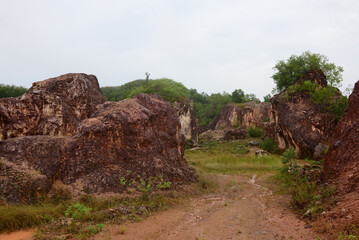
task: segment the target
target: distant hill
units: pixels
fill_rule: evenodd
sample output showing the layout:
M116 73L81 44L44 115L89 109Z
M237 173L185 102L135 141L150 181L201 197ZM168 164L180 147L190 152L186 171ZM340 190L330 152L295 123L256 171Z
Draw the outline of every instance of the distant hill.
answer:
M110 87L103 87L101 88L104 95L108 100L113 101L119 101L124 99L129 98L139 93L157 93L163 97L163 98L172 103L178 101L176 102L184 101L185 99L190 97L190 91L183 84L167 78L160 78L162 79L148 80L141 79L135 80L120 86Z

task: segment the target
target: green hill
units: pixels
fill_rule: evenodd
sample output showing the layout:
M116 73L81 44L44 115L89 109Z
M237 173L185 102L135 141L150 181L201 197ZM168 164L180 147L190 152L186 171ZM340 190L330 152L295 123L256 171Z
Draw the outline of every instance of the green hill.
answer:
M189 91L183 84L170 79L164 78L152 80L147 80L141 79L132 81L123 85L114 87L103 87L101 88L104 95L108 100L113 101L119 101L124 99L129 98L139 93L157 93L163 97L163 98L172 103L177 101L178 102L183 101L190 96Z

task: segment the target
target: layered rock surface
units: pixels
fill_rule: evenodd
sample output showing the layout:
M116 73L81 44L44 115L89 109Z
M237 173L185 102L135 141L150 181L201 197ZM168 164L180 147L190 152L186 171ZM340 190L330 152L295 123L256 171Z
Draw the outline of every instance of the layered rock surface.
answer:
M269 118L270 110L271 108L270 103L264 103L248 102L250 103L233 104L233 103L225 105L216 119L215 119L209 124L209 128L213 130L223 129L227 130L228 129L233 129L234 125L242 126L247 128L255 124L258 127L265 127L266 119Z
M279 149L283 150L290 147L294 147L297 154L303 157L312 157L316 147L321 143L327 143L332 135L336 124L336 118L335 114L325 111L319 106L311 101L310 96L302 92L298 92L288 98L286 97L288 90L284 90L279 94L275 95L271 100L272 109L270 116L270 123L266 133L271 136L278 144ZM327 85L326 77L321 70L309 72L305 77L303 81L307 80L318 83L323 86Z
M128 181L133 180L139 182L154 177L161 176L164 180L176 183L196 181L197 177L184 158L184 138L180 131L180 124L175 109L167 102L157 95L140 94L120 102L106 102L102 104L96 104L95 100L87 101L87 99L96 99L101 103L103 98L96 79L97 88L86 94L86 89L78 95L87 97L71 105L71 119L76 115L76 120L71 127L65 127L60 124L53 128L51 114L45 119L40 118L41 125L36 125L37 131L24 134L23 129L26 124L14 124L7 122L1 126L1 132L12 131L12 137L0 142L0 200L15 202L30 201L36 198L38 194L46 193L55 181L60 180L77 192L99 193L104 192L120 192L126 189L126 185L122 184L124 180ZM46 92L56 100L50 109L61 109L65 104L66 96L51 93L60 91L56 87L43 89L43 98L48 99ZM77 85L61 85L61 91L65 92L91 84L93 77L85 75L76 76L72 78L80 77L86 80ZM33 99L37 94L29 91L24 99ZM26 104L24 109L17 107L14 112L27 112ZM61 112L61 117L54 119L68 119L65 113ZM16 105L15 99L5 99L4 102L11 102ZM39 131L42 129L63 129L56 131ZM47 84L47 80L36 84L42 86ZM10 116L14 115L9 107L7 114ZM92 103L94 107L88 108L88 103ZM87 95L100 93L94 97ZM25 97L19 97L19 102ZM60 108L55 103L61 103ZM60 76L60 83L64 76Z
M337 195L341 197L340 202L331 210L329 215L335 217L335 222L345 224L359 224L359 150L359 80L355 85L353 92L350 96L348 105L337 126L332 137L330 146L324 161L324 168L322 174L322 179L324 182L328 182L336 187Z
M56 78L51 78L44 81L36 82L31 87L28 92L17 98L8 98L0 99L0 140L21 136L38 135L69 136L74 134L79 123L90 116L94 111L97 105L105 101L99 86L97 79L94 75L78 74L66 74Z
M179 103L175 104L175 108L177 109L177 112L181 126L181 132L184 136L186 140L186 141L190 141L193 145L197 144L199 140L199 133L198 122L195 114L192 108L191 103L190 101L187 101L183 103Z

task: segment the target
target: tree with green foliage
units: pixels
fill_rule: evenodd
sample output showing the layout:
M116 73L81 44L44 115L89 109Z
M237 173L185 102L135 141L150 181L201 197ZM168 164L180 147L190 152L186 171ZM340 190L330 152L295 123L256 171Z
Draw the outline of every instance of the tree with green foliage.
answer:
M270 102L270 100L272 96L269 94L263 97L265 103L266 102Z
M276 72L272 77L276 85L278 91L281 91L296 83L299 80L304 77L304 74L310 70L317 70L321 69L326 76L329 85L339 87L342 80L342 76L343 68L334 64L335 63L330 63L327 57L323 55L317 53L313 53L306 51L299 56L293 55L288 59L279 61L273 68Z
M256 96L256 95L252 93L250 94L245 94L244 101L244 102L248 102L255 101L258 103L260 103L260 101Z
M231 95L233 100L233 102L237 103L241 103L245 102L245 94L243 90L241 89L237 89L233 91Z
M203 98L201 102L194 100L194 111L196 115L199 120L200 125L204 126L211 122L219 113L224 106L228 103L229 103L233 102L232 97L229 93L225 92L221 93L216 93L209 95L208 95L204 93L201 94Z
M12 97L16 97L20 96L25 93L28 89L22 87L11 85L0 84L0 98Z

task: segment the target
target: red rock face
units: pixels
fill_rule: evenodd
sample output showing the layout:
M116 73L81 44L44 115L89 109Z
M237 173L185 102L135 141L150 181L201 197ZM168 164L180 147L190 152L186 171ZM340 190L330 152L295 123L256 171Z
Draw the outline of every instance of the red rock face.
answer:
M345 193L359 190L359 143L359 82L357 82L353 92L350 96L348 105L340 121L335 129L333 136L331 140L331 144L325 159L323 173L323 180L328 181L335 182L341 192Z
M340 121L336 127L331 142L330 147L325 157L324 164L324 168L322 172L322 180L336 187L336 195L341 199L328 214L330 221L336 224L338 228L353 224L358 225L359 223L359 161L359 80L356 84L352 94L350 95L348 105Z
M97 79L94 75L78 74L66 74L56 78L52 78L39 82L35 82L28 92L17 98L10 98L0 99L0 140L6 139L19 136L40 135L65 136L73 135L79 123L90 116L97 106L105 101L99 86Z
M31 201L39 194L47 193L55 181L60 180L77 192L101 193L106 192L121 192L128 187L120 183L122 178L129 182L132 178L137 181L162 176L164 180L176 183L196 181L197 177L193 169L189 167L184 157L184 138L180 131L180 123L175 109L167 102L157 95L138 94L131 99L127 99L120 102L106 102L97 106L93 109L91 117L84 116L87 111L83 111L81 116L85 119L77 123L73 136L55 136L46 135L23 136L21 131L19 136L0 141L0 199L12 202ZM84 109L84 106L73 105L71 109L80 109ZM7 129L12 129L6 125Z
M299 91L289 98L284 97L287 93L287 89L282 92L274 96L271 100L272 110L270 116L270 124L267 130L268 135L274 139L278 144L279 149L283 150L290 147L295 148L297 154L303 157L312 157L316 146L321 143L327 143L332 135L336 124L335 121L336 116L328 111L324 111L310 100L310 96ZM322 71L314 71L308 73L304 79L326 86L326 78Z
M258 104L254 102L248 102L250 103L236 104L228 104L223 107L218 117L209 124L209 128L213 130L223 129L227 130L228 129L233 129L233 125L237 124L240 126L249 127L255 125L258 127L265 127L265 119L269 117L270 111L270 103L262 103Z

